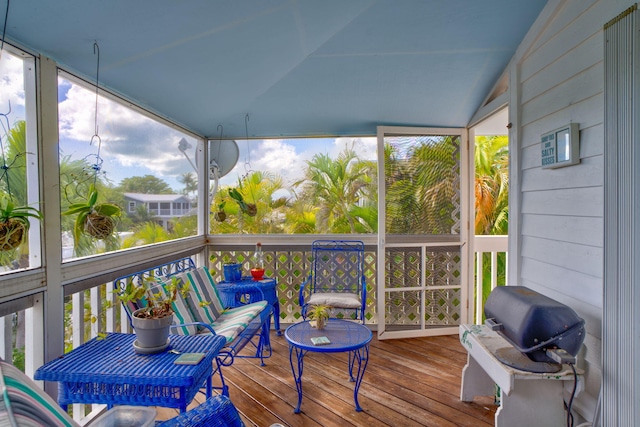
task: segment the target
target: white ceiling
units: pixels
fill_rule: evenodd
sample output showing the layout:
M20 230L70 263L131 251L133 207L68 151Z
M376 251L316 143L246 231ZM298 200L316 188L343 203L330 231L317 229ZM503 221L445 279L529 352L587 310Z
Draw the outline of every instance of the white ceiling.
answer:
M465 127L500 75L547 0L121 0L15 0L10 3L6 40L51 57L67 70L95 83L96 61L92 46L96 40L100 49L100 85L203 136L219 136L218 125L223 125L224 137L245 137L245 116L249 113L248 136L373 135L377 125ZM5 10L7 0L0 0L0 12Z

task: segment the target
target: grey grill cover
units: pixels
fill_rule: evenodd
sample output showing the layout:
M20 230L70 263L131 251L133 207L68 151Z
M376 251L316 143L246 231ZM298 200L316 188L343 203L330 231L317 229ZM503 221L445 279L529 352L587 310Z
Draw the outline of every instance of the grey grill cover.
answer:
M528 288L520 286L502 286L494 289L490 294L486 302L484 311L488 324L496 324L498 332L518 350L526 355L532 360L538 362L552 362L545 354L545 349L560 348L575 356L581 347L585 336L584 321L569 307Z

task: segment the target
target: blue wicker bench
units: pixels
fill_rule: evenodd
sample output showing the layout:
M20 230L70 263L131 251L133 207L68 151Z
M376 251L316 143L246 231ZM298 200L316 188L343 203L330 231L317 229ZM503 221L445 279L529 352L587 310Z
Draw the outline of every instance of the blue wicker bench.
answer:
M211 275L205 267L196 267L191 258L184 258L179 260L121 277L114 281L115 292L121 292L131 283L137 286L146 286L149 292L158 292L170 285L172 281L177 280L180 286L188 285L188 293L184 297L180 295L172 306L176 323L172 327L174 333L185 335L209 334L222 335L227 341L216 360L218 365L217 369L222 385L222 394L229 395L220 366L230 366L236 357L247 357L260 358L262 366L265 358L270 357L271 353L269 334L269 323L272 307L264 300L229 309L223 305ZM145 305L145 300L123 304L129 317L138 308ZM256 350L254 355L239 355L247 344L254 346ZM150 278L155 279L156 285L149 287Z

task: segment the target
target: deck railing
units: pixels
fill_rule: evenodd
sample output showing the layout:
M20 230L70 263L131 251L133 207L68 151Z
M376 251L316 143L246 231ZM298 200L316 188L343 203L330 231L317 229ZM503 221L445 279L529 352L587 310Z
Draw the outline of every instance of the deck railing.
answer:
M126 313L116 299L113 290L113 284L109 282L69 296L65 299L65 348L67 352L103 332L132 332ZM263 245L266 261L266 276L277 278L277 291L281 308L281 324L294 323L301 318L298 297L299 287L308 274L311 254L310 245L298 243L288 245ZM482 322L483 303L491 289L498 285L505 283L507 268L507 236L476 236L473 244L476 272L473 278L474 300L474 319L477 324ZM241 245L237 243L218 244L209 252L210 256L208 267L212 270L215 281L222 280L222 268L223 258L242 263L244 269L243 274L248 275L250 266L248 261L253 251L253 243ZM17 351L20 356L27 360L32 356L21 349L14 350L15 343L24 342L24 331L29 329L17 326L24 318L23 311L0 317L1 325L5 331L4 338L0 344L0 356L10 361L12 357L12 352ZM365 252L365 274L367 278L367 307L365 314L368 324L377 324L376 252L374 241L370 241ZM81 420L89 410L85 405L74 405L74 418Z
M476 235L474 241L475 272L474 283L475 310L474 315L475 324L479 324L483 323L483 313L484 303L489 293L497 286L506 284L506 280L508 269L508 236L484 236Z

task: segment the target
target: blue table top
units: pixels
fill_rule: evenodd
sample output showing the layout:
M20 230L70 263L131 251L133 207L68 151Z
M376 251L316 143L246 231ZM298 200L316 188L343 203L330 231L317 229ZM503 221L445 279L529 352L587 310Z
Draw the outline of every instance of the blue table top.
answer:
M132 384L179 386L189 386L206 371L212 369L212 361L226 343L225 337L206 335L189 336L169 335L170 344L166 351L155 354L139 354L134 351L133 345L135 334L110 333L106 338L95 338L68 353L49 362L38 369L33 376L38 380L73 382L95 382L105 384L127 383ZM180 355L170 352L172 348L181 353L196 352L205 353L205 357L196 365L178 365L173 363Z
M220 281L217 285L218 289L229 290L233 289L235 291L239 290L239 288L246 287L271 287L275 287L275 279L271 278L264 278L256 282L251 276L244 276L241 280L232 282L226 281Z
M372 333L370 329L360 323L339 319L329 319L322 331L312 327L308 321L297 323L288 327L285 332L285 337L289 344L307 351L322 352L341 352L355 350L368 344L372 338ZM328 337L330 344L314 345L311 341L311 337L320 337L323 336Z

